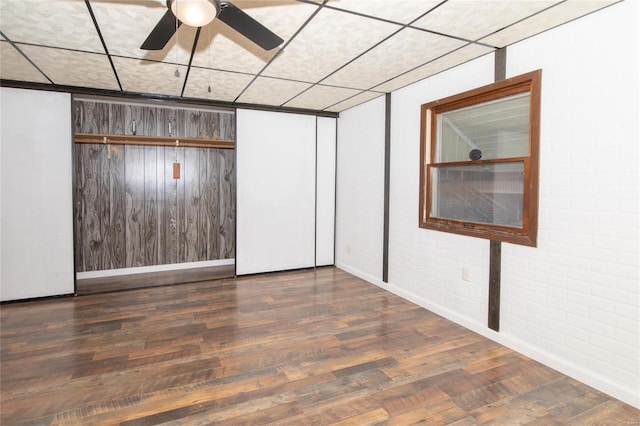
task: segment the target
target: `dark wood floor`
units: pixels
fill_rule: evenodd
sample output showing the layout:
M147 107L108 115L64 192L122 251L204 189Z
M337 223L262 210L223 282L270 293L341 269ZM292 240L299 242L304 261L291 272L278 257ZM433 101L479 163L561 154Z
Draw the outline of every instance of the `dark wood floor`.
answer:
M539 425L638 424L639 411L402 299L335 268L319 269L77 297L8 304L1 306L1 425L90 424L261 425L271 423L286 425L532 424Z

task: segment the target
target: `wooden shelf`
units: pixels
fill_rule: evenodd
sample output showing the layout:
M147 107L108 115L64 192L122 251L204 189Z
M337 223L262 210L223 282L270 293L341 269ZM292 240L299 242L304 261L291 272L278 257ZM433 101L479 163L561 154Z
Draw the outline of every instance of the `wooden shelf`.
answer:
M129 135L90 134L87 133L74 133L74 143L97 144L137 145L157 146L211 148L226 149L235 149L235 141L227 140L178 137L149 136Z

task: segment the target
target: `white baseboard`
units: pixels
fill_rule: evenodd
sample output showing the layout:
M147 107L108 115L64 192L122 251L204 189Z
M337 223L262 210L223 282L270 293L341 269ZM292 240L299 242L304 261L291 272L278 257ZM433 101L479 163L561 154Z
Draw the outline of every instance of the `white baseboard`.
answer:
M106 270L83 272L76 272L76 279L99 278L105 277L126 275L153 272L157 272L178 270L205 267L218 266L232 265L235 263L235 259L223 259L219 260L215 260L183 263L159 265L125 268Z
M481 335L505 346L528 357L611 396L637 408L640 408L640 389L633 389L615 382L597 373L585 369L569 360L561 358L540 348L531 345L514 336L496 332L453 311L390 283L385 283L381 280L364 273L347 265L337 263L336 267L399 296Z

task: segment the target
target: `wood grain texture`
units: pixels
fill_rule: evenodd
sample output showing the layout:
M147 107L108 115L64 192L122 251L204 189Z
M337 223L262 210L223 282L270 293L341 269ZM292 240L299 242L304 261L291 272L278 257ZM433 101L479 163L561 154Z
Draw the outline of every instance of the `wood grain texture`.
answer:
M236 200L235 151L227 150L220 150L219 155L220 178L219 215L220 220L219 235L219 248L218 257L223 259L235 257L235 218Z
M221 213L219 207L221 201L220 186L220 165L219 163L221 152L220 150L205 150L207 170L206 171L206 178L201 180L201 191L203 198L203 209L206 231L206 257L210 257L220 258L221 235L220 231L221 225Z
M125 181L126 213L125 220L127 267L134 267L145 266L146 254L144 219L144 147L133 146L127 147L125 155Z
M323 268L96 295L2 305L0 314L1 424L124 424L131 425L166 424L391 425L427 424L564 425L637 425L640 411L394 295L335 268Z
M184 242L180 244L185 248L182 254L182 262L193 262L198 260L198 243L202 230L198 228L199 220L198 216L200 201L199 167L200 149L184 149L184 159L182 165L182 172L181 179L184 183L184 194L182 199L183 203L182 207L184 214L181 223L181 237Z
M78 272L232 258L235 252L235 156L232 150L212 148L196 148L100 144L75 144L76 196L75 224L76 228L76 263ZM200 137L228 136L230 129L234 129L234 114L211 111L183 110L146 106L100 102L77 101L74 106L74 125L76 131L132 134L132 120L136 119L136 135L148 135L169 136L169 121L173 136ZM181 164L181 178L174 180L172 174L174 160Z
M159 165L162 159L158 159L158 147L145 147L144 152L144 219L143 225L145 265L152 265L160 263L159 258L158 244L159 234L158 199L158 184L157 177Z
M178 187L180 180L173 179L173 164L177 159L177 148L165 148L164 167L166 171L172 171L164 174L164 186L165 190L164 201L164 205L166 213L165 224L165 263L178 263L178 251L179 247L178 234L178 222L179 218L178 213Z

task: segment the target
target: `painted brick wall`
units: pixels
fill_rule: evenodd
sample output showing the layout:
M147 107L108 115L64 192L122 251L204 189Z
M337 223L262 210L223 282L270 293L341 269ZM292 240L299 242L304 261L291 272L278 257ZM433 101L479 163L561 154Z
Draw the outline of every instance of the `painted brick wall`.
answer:
M540 187L540 235L537 249L508 245L503 247L503 279L508 283L503 292L504 311L503 330L505 334L534 346L545 355L568 361L575 374L611 393L634 398L634 405L640 404L640 252L638 93L638 2L626 1L512 46L507 51L507 77L535 68L543 68Z
M340 114L339 127L350 131L339 134L338 213L338 265L425 307L629 403L640 407L639 258L640 233L639 229L638 86L638 2L625 1L507 48L507 77L538 69L543 69L539 225L538 248L503 243L502 308L501 333L487 329L488 241L418 229L419 104L493 82L493 55L488 55L392 93L390 249L389 284L384 284L373 271L375 250L353 251L348 257L341 246L347 241L359 248L377 239L382 242L382 221L357 222L358 215L375 207L382 198L382 171L372 162L363 162L362 154L376 140L383 146L383 129L374 134L364 110L384 115L384 104L377 101ZM369 177L366 185L355 185L355 173ZM468 270L468 281L461 278L464 269Z

